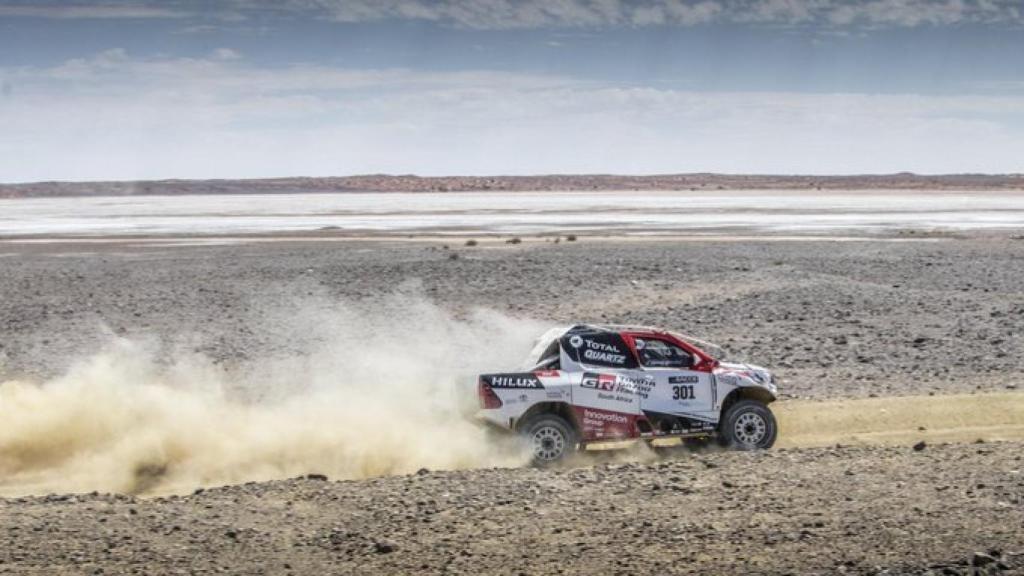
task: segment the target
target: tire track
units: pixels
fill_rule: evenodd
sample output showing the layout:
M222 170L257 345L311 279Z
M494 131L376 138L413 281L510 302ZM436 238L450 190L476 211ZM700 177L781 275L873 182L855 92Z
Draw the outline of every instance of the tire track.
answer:
M872 445L905 444L919 441L948 442L962 442L1010 440L1024 440L1024 393L1008 392L1002 393L891 397L816 401L805 400L783 401L772 405L780 426L777 448L821 447L836 444Z

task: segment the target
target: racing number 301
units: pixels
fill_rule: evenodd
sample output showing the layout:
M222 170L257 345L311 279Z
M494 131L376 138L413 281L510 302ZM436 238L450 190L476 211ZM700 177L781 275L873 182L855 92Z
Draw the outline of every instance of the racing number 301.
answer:
M673 386L673 400L691 400L695 399L694 390L694 386L690 385L681 385L677 386Z

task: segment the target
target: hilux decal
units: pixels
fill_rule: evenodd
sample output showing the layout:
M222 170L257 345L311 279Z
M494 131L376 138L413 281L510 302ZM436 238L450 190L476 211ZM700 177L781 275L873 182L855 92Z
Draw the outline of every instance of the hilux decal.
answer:
M512 373L506 374L485 375L480 378L492 388L507 389L543 389L544 387L539 378L532 373Z

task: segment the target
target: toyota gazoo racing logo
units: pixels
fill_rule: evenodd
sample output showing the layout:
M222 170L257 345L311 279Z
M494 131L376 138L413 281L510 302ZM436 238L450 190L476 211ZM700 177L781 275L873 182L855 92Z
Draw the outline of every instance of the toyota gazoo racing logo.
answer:
M606 391L615 391L617 379L615 375L607 374L584 373L580 387Z
M638 376L620 375L618 379L618 386L617 391L632 394L638 395L643 398L646 399L651 391L655 386L654 378L647 375Z
M631 395L639 395L645 399L655 384L654 379L647 376L637 376L605 374L585 372L579 385L583 388L593 389L602 392L613 392Z

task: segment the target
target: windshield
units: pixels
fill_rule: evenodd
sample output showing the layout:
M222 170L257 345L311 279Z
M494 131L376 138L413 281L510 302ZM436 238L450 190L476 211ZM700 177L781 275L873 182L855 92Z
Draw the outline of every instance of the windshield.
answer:
M676 332L668 332L673 336L699 349L706 354L716 360L722 361L726 358L727 354L726 350L719 345L709 342L687 335Z

